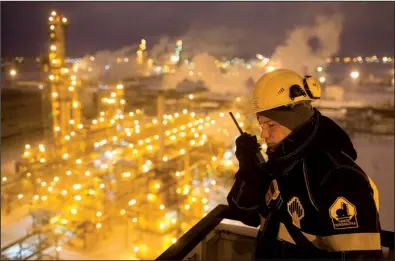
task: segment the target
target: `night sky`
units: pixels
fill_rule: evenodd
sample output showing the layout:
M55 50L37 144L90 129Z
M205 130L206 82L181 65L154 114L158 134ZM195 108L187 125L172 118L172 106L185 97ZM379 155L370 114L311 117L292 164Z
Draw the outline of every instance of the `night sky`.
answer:
M147 39L149 47L157 42L161 36L180 37L197 29L201 31L218 28L227 31L219 36L227 42L237 41L241 53L273 52L276 46L284 41L288 31L296 27L313 23L316 16L341 12L345 17L341 39L340 55L394 55L394 2L257 2L74 2L1 2L1 56L35 56L46 51L46 44L48 37L47 19L51 10L54 9L66 15L70 22L68 30L68 54L72 56L80 56L100 50L113 50L138 43L142 37ZM196 34L196 38L205 38L204 33ZM220 45L221 39L215 39Z

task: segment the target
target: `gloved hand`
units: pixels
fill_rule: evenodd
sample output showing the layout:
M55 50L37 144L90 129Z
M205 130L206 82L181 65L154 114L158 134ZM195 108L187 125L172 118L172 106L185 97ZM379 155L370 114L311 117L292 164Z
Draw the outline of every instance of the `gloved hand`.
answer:
M257 141L257 137L244 132L243 134L239 136L236 140L236 151L235 153L237 158L239 162L239 166L240 170L245 171L254 171L258 169L256 158L256 153L260 152L261 147Z

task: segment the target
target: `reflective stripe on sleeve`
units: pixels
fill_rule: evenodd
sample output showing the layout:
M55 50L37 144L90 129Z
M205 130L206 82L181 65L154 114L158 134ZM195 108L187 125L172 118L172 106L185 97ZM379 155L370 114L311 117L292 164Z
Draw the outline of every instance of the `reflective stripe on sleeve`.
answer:
M373 192L373 197L376 205L377 211L378 213L379 209L379 192L375 183L368 175L369 182L372 188Z
M318 236L307 233L302 231L303 235L318 248L321 249L328 251L330 251L328 247L326 245L322 244L322 242ZM283 223L280 223L279 231L278 236L277 238L280 240L286 241L290 243L295 244L295 243L288 231Z
M381 250L380 233L361 233L341 234L329 236L321 237L304 232L302 232L305 237L314 244L317 248L331 252L347 251L370 250ZM278 239L281 240L286 241L295 245L294 241L288 232L284 224L280 222L280 227L278 235Z
M342 234L323 237L322 241L332 249L331 251L344 251L367 250L381 250L380 233L353 233L351 234Z

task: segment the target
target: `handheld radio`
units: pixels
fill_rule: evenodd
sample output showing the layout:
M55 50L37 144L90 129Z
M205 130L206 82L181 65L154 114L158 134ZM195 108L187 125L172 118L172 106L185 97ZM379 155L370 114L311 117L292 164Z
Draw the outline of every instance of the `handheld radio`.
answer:
M266 162L261 152L260 151L256 153L256 158L258 165L260 165L264 163L266 163ZM230 115L232 119L235 124L241 135L244 133L239 125L232 112L229 112Z

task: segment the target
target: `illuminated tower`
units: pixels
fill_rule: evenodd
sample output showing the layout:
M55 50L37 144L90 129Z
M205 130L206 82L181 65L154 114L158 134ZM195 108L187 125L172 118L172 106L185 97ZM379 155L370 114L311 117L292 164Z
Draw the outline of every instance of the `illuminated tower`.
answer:
M177 40L176 44L175 55L176 55L178 59L177 63L179 66L182 62L182 57L183 45L183 41L181 40Z
M65 143L82 131L83 127L81 123L81 105L78 98L77 87L79 83L76 76L71 74L71 70L67 68L66 61L65 30L68 23L67 18L59 14L55 11L52 11L49 19L49 26L50 40L49 45L48 80L47 97L50 101L51 107L50 120L53 130L51 137L56 148L62 147L56 152L64 154L66 152Z
M181 58L181 54L183 49L183 44L182 40L177 40L176 45L174 52L171 56L170 58L171 70L169 71L173 71L176 67L180 66L182 62Z
M144 39L142 39L138 49L136 53L137 54L136 61L137 67L137 71L138 75L145 75L147 67L146 61L147 56L146 51L146 40Z

